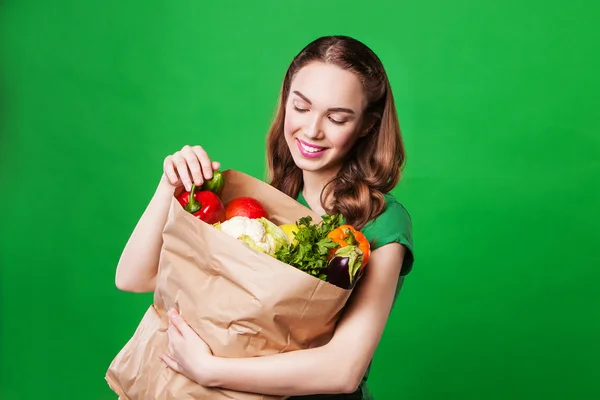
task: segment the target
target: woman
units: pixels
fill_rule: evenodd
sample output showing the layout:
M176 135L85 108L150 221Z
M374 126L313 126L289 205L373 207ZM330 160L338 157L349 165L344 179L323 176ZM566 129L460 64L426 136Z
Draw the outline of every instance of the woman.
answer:
M170 311L169 353L160 356L168 366L205 386L214 386L243 391L288 396L292 399L370 399L366 383L369 367L404 276L411 270L413 262L413 252L410 217L405 209L389 192L398 182L405 155L391 89L386 73L377 56L365 45L349 37L329 35L311 43L294 58L284 78L277 114L268 134L268 163L272 185L320 214L341 212L348 222L362 231L373 244L369 265L349 301L331 341L322 347L255 358L225 359L212 356L208 347L174 311ZM200 146L187 146L166 158L160 184L125 248L117 268L116 285L123 290L137 292L153 291L161 245L161 231L166 221L171 198L182 186L189 190L192 184L201 185L219 167Z

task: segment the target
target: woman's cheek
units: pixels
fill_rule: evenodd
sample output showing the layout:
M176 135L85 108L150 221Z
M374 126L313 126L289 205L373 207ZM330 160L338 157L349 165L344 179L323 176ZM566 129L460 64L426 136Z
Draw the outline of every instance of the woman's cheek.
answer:
M347 150L351 148L354 142L353 137L354 139L353 129L344 128L346 129L339 129L331 133L329 140L336 148L340 149Z
M285 118L284 121L284 134L288 136L290 136L296 132L299 128L299 124L296 118L288 113Z
M284 120L284 125L283 130L284 128L284 133L286 136L290 134L290 125L291 127L290 119L287 115L286 118Z

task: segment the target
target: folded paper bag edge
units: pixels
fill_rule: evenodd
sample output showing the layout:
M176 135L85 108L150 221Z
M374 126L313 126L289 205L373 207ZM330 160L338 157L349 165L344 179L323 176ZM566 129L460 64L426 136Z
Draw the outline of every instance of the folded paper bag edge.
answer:
M250 196L255 198L262 202L269 215L274 219L273 223L288 223L298 219L304 216L310 216L316 222L322 220L321 216L316 213L311 209L300 203L295 199L266 182L248 174L234 169L226 169L222 173L224 177L225 183L221 196L224 204L225 205L235 197ZM284 216L280 209L283 206L287 212L293 212L293 216ZM232 186L236 186L236 191L230 191ZM229 188L226 184L230 182Z

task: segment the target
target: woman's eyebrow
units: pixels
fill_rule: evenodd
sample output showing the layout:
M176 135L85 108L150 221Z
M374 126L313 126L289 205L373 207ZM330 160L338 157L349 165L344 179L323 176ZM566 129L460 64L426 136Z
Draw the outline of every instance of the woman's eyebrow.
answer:
M328 111L337 112L343 112L351 114L355 114L355 113L352 109L341 107L336 107L332 108L329 108ZM312 102L304 95L300 92L296 90L292 92L300 97L309 104L312 105Z

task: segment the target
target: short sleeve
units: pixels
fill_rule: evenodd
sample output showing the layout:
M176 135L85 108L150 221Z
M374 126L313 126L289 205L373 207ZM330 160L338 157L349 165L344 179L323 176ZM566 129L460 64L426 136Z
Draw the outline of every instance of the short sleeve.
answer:
M386 208L383 213L363 227L362 232L371 243L371 249L374 250L387 244L396 242L404 245L406 249L400 276L405 276L412 270L414 261L414 248L412 230L412 222L411 217L405 207L392 196L388 194L386 197Z

